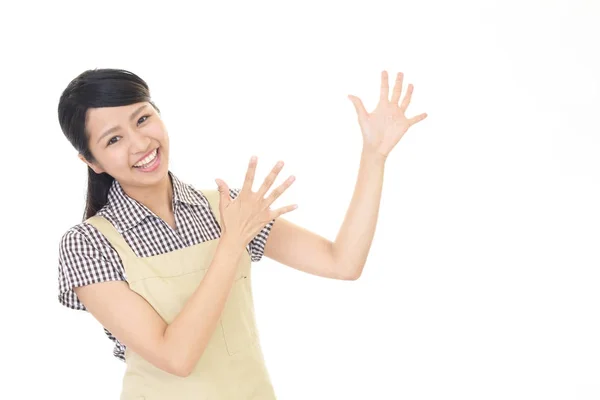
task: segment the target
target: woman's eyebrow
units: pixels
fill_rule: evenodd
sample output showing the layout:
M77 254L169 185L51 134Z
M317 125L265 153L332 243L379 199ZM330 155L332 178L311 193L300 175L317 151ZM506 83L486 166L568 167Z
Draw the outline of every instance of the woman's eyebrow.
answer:
M111 128L106 131L98 138L97 143L103 138L108 135L117 130L120 129L120 125L118 125ZM147 107L147 104L144 105L140 107L132 113L129 119L130 119L131 122L143 109Z

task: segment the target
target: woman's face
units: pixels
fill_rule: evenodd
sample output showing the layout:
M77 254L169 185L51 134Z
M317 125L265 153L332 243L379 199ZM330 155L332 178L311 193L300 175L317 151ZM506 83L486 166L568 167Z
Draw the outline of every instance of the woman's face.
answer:
M167 175L168 171L169 137L166 128L158 113L148 101L125 106L96 108L88 110L86 125L89 136L89 147L97 162L91 164L80 155L79 157L97 173L106 172L117 180L122 186L144 186L157 184Z

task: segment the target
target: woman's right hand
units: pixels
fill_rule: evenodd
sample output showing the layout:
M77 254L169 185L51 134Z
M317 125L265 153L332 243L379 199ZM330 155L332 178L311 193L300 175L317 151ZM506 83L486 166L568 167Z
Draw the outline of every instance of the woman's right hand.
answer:
M221 223L221 234L239 241L245 246L272 220L277 218L281 215L296 209L298 205L290 205L274 210L270 210L270 205L296 180L292 174L285 182L271 192L269 196L265 198L266 193L272 185L282 168L284 163L280 161L273 169L257 192L252 192L257 162L257 157L252 157L250 161L243 186L237 197L232 200L229 193L229 186L220 179L216 179L220 195L220 202L219 206Z

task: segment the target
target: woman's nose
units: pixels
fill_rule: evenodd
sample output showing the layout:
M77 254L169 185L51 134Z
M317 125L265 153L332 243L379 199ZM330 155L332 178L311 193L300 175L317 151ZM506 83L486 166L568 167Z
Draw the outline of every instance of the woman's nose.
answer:
M131 141L131 151L134 153L142 152L150 150L151 139L147 136L137 133L133 133L130 135Z

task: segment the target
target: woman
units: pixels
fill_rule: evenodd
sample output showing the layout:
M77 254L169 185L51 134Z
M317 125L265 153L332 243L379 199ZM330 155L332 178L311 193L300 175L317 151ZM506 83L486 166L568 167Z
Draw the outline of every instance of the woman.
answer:
M59 301L69 307L90 312L103 326L108 337L115 342L114 355L127 363L120 399L274 399L275 395L264 362L255 322L251 282L251 261L258 261L265 255L285 265L316 275L337 279L355 280L360 276L373 238L379 206L385 161L389 153L411 125L425 118L426 113L410 119L404 116L413 89L410 84L401 106L397 106L402 86L402 73L398 75L391 102L388 98L387 72L382 72L381 100L374 112L368 115L359 98L349 96L356 109L363 137L363 150L357 185L348 211L335 243L279 217L295 209L294 205L271 210L270 206L293 182L293 175L264 198L284 165L281 161L274 167L256 193L252 191L257 160L252 156L242 189L231 190L223 180L216 179L218 190L199 190L179 180L169 169L169 137L145 81L131 72L113 69L86 70L68 84L60 99L58 110L61 129L88 167L88 191L83 222L72 227L62 236L59 255Z

